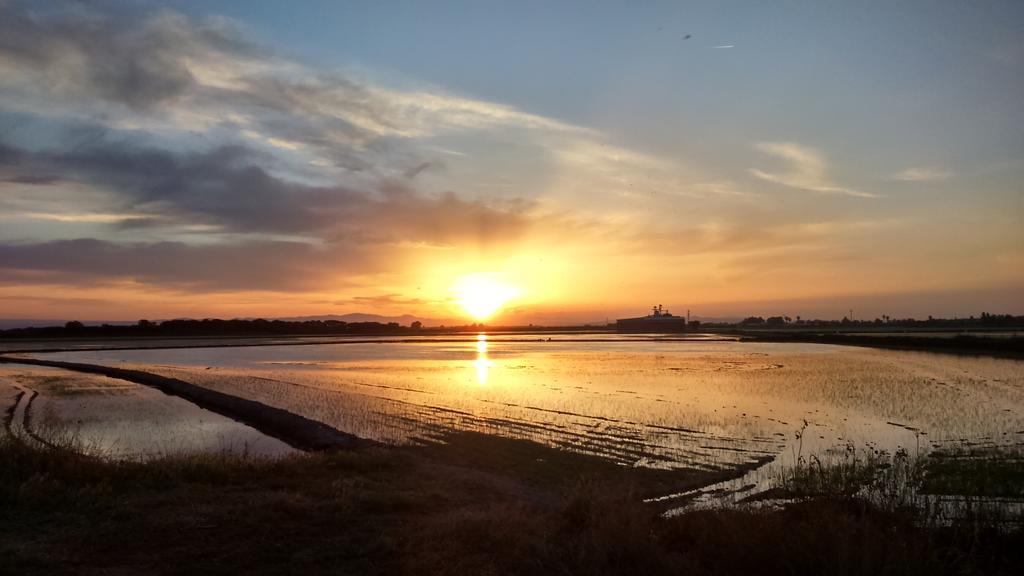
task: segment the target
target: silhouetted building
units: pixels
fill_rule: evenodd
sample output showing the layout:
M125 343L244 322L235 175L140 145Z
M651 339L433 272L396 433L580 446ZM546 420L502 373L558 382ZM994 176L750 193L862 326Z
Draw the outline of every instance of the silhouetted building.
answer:
M616 330L621 333L673 333L686 331L687 325L686 318L679 316L675 316L659 305L652 308L652 313L647 316L634 318L618 319L616 323Z

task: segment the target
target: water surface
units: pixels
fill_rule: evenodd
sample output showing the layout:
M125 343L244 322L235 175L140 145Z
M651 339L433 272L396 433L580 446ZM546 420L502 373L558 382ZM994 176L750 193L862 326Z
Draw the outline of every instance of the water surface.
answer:
M196 406L188 401L124 380L39 366L0 365L0 403L4 408L13 407L10 430L28 442L36 439L112 459L144 458L201 452L277 456L295 452L291 447L250 427Z
M951 443L1019 443L1024 440L1024 363L1016 360L798 343L760 343L605 336L481 335L474 337L429 338L313 345L69 352L39 355L54 359L137 367L276 406L368 438L399 444L438 440L451 430L469 430L527 439L608 458L623 465L668 468L726 469L774 458L781 462L854 444L890 451L900 447L919 452Z

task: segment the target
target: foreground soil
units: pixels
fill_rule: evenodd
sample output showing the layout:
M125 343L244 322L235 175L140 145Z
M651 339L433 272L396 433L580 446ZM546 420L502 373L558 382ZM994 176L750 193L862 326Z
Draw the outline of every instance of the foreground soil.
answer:
M911 513L881 512L851 500L822 500L795 505L781 512L700 512L669 519L639 502L644 495L697 485L713 479L702 473L636 471L518 441L465 434L449 438L446 444L413 449L373 448L264 461L224 456L169 457L145 463L108 462L60 450L34 448L0 436L0 574L574 574L1012 574L1024 565L1024 535L974 523L945 528L919 526Z

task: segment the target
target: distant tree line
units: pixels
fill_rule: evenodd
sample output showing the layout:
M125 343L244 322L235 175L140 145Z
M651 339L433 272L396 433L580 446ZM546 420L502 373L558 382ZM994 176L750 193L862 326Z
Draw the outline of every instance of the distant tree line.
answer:
M991 314L984 311L979 317L971 316L967 318L935 318L930 316L926 319L902 318L893 318L887 315L870 319L852 319L845 317L840 320L806 320L797 315L794 319L788 316L773 316L767 317L755 316L747 317L737 324L741 327L770 327L775 328L792 327L855 328L859 327L868 328L888 327L895 328L944 328L957 329L980 328L1007 328L1024 326L1024 316L1017 316L1009 314ZM705 326L729 326L725 324L705 324Z
M132 325L86 325L79 321L71 321L62 326L19 328L0 331L0 338L123 337L231 336L263 335L375 335L408 334L418 333L425 330L417 320L407 327L397 323L361 322L349 322L330 320L291 321L256 319L206 319L200 320L180 319L157 322L143 319Z
M35 327L0 330L0 339L25 338L165 337L191 337L317 335L416 335L473 333L481 331L498 329L512 332L548 332L590 330L607 330L607 327L583 326L508 326L496 327L478 323L454 326L424 327L420 321L414 321L407 327L394 322L385 323L373 322L349 322L334 320L313 320L297 321L254 319L205 319L201 320L178 319L162 321L139 320L136 324L111 324L87 325L79 321L71 321L61 326Z
M153 321L143 319L134 324L115 325L111 324L87 325L79 321L71 321L61 326L19 328L0 330L0 339L23 338L155 337L315 335L403 335L474 332L488 329L515 332L547 332L614 329L614 324L603 326L488 326L479 323L457 326L425 328L418 320L405 327L397 323L361 322L347 322L335 320L316 320L294 321L258 319L185 319ZM945 319L929 317L925 321L911 318L897 319L885 316L871 320L853 320L846 318L839 320L806 320L798 316L751 316L737 323L690 323L691 329L797 328L856 329L948 329L952 330L1018 328L1024 327L1024 316L982 313L979 317Z

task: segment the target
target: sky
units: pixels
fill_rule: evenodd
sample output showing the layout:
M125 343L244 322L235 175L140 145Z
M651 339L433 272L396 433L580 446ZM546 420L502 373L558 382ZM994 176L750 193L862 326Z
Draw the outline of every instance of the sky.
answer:
M725 2L436 2L356 1L0 2L0 318L129 320L143 318L292 316L352 313L408 314L444 322L471 321L474 309L494 324L588 322L640 315L655 303L704 318L783 314L808 318L961 316L1024 311L1024 4L1018 1Z

